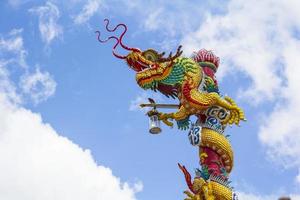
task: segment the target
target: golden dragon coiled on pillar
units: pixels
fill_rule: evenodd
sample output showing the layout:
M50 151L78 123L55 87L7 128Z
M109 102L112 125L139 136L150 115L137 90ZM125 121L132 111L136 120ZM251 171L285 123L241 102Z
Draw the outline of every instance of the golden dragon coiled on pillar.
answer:
M222 97L220 93L215 75L219 66L219 58L210 51L203 49L194 53L192 57L183 57L180 45L175 54L170 53L169 56L165 57L165 52L159 53L153 49L148 49L144 51L137 48L129 47L123 43L123 39L128 27L124 24L119 24L111 29L109 26L109 20L105 19L107 32L114 33L119 27L125 30L118 36L110 36L106 40L102 40L100 36L100 31L96 31L98 34L98 41L104 43L110 40L115 40L115 44L113 47L113 55L118 58L124 60L130 68L136 72L136 82L142 88L160 92L168 97L178 99L179 105L177 112L171 113L159 113L157 118L169 126L173 126L172 119L176 121L178 128L182 130L190 130L188 136L191 144L199 148L199 157L201 165L201 169L197 169L195 173L196 175L193 181L189 173L184 166L179 165L185 176L189 191L184 191L187 196L186 200L228 200L237 199L237 197L229 185L228 176L233 167L233 152L230 144L224 132L227 125L235 124L238 125L241 120L245 120L244 113L230 97ZM130 52L126 55L121 55L116 52L118 46ZM197 122L191 123L190 116L197 116Z
M221 176L217 172L208 167L208 171L211 170L211 174L198 174L192 183L191 178L189 173L184 166L179 165L179 166L185 175L187 184L189 185L190 191L185 191L185 193L188 197L184 200L232 200L237 199L236 195L233 191L228 182L227 177ZM226 137L217 132L207 128L203 128L201 132L201 142L199 146L199 154L200 162L204 167L206 163L207 165L206 159L213 159L217 157L221 159L220 163L224 163L224 167L228 175L233 167L233 152L230 144ZM218 156L213 156L207 154L208 149L218 154ZM203 169L201 173L205 173Z

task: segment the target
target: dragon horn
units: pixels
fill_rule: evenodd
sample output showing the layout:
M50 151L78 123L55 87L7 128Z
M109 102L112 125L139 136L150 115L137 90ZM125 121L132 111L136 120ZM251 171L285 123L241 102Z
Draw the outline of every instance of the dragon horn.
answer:
M172 57L172 52L170 52L169 56L166 58L160 58L159 61L162 62L171 61L175 59L180 56L183 52L181 49L182 47L182 45L179 45L177 49L177 51L175 55L173 56Z
M113 50L112 52L114 56L120 59L125 59L126 57L127 56L123 56L116 53L115 50L118 45L120 42L118 38L114 36L111 36L106 39L107 40L102 40L100 37L101 33L100 31L96 31L94 32L98 34L97 39L99 42L104 43L105 43L111 39L115 39L116 41L115 45L113 46Z
M135 48L129 47L123 44L122 41L123 37L127 31L127 26L125 24L121 23L116 26L112 29L111 29L108 27L110 22L109 19L105 19L104 21L106 22L106 29L108 32L112 32L116 31L118 27L122 26L124 29L124 30L119 38L119 44L125 49L131 51L140 51L139 49Z

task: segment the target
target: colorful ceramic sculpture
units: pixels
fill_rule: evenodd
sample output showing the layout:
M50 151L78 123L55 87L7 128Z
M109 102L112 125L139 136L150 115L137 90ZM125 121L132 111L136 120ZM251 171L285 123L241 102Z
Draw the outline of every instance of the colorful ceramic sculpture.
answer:
M123 42L123 37L127 30L126 24L119 24L113 28L109 28L109 20L105 19L107 32L114 32L120 27L125 28L119 37L111 36L104 40L100 39L100 32L98 31L98 40L102 43L112 39L116 41L112 51L114 56L125 61L129 67L135 71L137 84L142 88L160 92L168 97L176 98L179 102L178 110L173 113L157 113L158 119L170 126L174 126L170 119L175 120L179 129L184 130L189 130L188 137L192 145L196 146L199 150L199 158L201 165L201 169L198 168L193 182L191 176L184 166L178 165L184 174L190 191L184 191L187 195L187 200L227 200L238 199L229 184L228 177L233 167L233 152L230 144L228 138L224 135L224 131L227 125L235 124L238 125L241 120L246 120L243 112L230 97L222 97L219 92L218 85L215 75L219 66L219 58L210 51L203 49L195 53L190 57L186 57L182 56L181 46L178 47L176 52L173 56L172 51L166 58L164 52L160 53L155 50L151 49L143 51L139 49L126 46ZM119 55L115 50L119 46L128 51L128 55ZM197 117L197 121L193 123L189 120L192 115Z

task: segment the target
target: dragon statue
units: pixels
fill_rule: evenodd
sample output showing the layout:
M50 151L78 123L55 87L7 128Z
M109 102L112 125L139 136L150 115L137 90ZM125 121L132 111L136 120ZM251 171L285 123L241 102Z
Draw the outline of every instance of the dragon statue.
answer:
M130 68L136 72L136 82L142 88L160 92L168 97L176 98L179 102L179 106L177 111L173 113L159 113L158 118L168 126L173 126L172 120L174 119L179 129L184 130L189 130L188 136L191 144L199 148L199 158L202 169L196 169L195 176L193 182L190 174L184 166L177 164L184 174L189 190L184 192L187 196L186 200L228 200L237 199L236 195L233 191L229 184L228 176L233 168L233 151L227 137L224 133L226 126L234 124L239 125L240 120L246 120L243 112L229 96L222 97L219 92L218 85L215 75L219 66L219 58L210 51L203 49L195 53L190 57L186 57L182 56L181 46L178 47L176 53L165 56L164 52L160 53L153 49L142 50L126 46L122 40L127 30L126 24L119 24L113 28L109 28L109 20L105 18L106 28L107 32L114 32L120 27L125 28L119 37L111 36L102 41L100 31L96 31L98 41L104 43L114 38L115 42L112 52L114 56L125 61ZM126 55L121 55L116 52L116 48L120 45L125 50L130 52ZM190 116L196 116L196 123L191 123Z

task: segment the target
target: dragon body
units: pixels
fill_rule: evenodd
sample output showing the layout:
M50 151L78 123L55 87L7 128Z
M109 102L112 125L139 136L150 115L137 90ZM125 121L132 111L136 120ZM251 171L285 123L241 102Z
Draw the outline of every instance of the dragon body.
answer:
M159 113L159 119L169 126L173 126L171 120L175 120L179 129L184 130L191 128L189 135L190 142L199 148L199 157L202 168L196 171L196 176L192 184L191 177L185 168L179 165L185 175L190 191L184 192L188 195L187 200L225 200L235 199L234 194L229 186L228 176L232 169L233 165L233 152L230 144L224 133L226 126L232 124L238 125L240 121L245 119L244 113L230 97L222 97L219 92L218 84L215 77L215 74L219 66L219 58L209 51L203 49L197 52L191 57L186 57L182 56L181 46L178 47L175 55L170 54L166 58L164 52L160 53L152 49L141 51L140 49L129 47L123 44L122 40L127 28L125 24L119 24L114 28L109 28L109 21L105 19L107 32L114 32L118 27L123 27L124 31L119 37L111 36L106 40L101 40L99 31L97 31L99 42L105 42L113 38L116 42L113 48L113 55L120 59L124 59L128 66L136 72L136 82L141 88L160 92L168 97L176 98L179 103L179 108L176 112L170 113ZM124 49L130 52L126 55L120 55L116 53L116 49L119 45ZM197 122L192 124L189 117L196 116Z
M165 114L166 113L161 113L160 118L166 124L170 126L174 125L167 119L175 119L180 129L187 129L189 126L189 117L193 115L197 115L204 113L209 108L213 106L218 106L223 108L227 111L231 113L226 119L223 119L222 124L230 124L234 123L238 124L241 119L244 119L244 115L242 111L229 97L221 98L218 92L210 92L211 87L217 91L217 85L209 76L204 73L201 63L192 58L180 57L161 63L149 62L145 62L143 58L139 60L139 56L135 56L137 59L137 63L148 64L149 67L136 73L136 82L144 89L151 89L155 91L158 90L167 96L171 95L179 100L180 106L177 112ZM208 63L213 66L213 63ZM133 63L130 59L130 63Z

